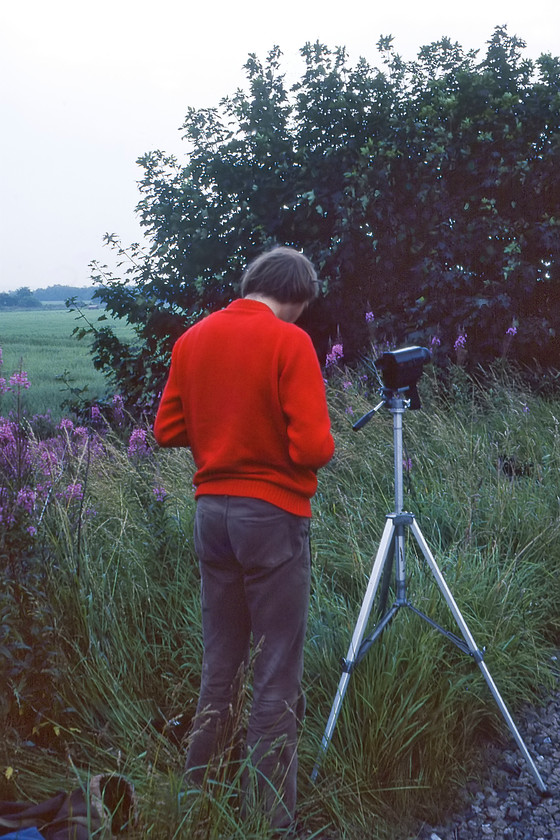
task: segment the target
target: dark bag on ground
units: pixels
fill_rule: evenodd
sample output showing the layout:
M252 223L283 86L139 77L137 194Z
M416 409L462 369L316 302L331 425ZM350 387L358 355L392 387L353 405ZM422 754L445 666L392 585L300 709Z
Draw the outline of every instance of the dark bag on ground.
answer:
M100 775L92 778L87 787L75 790L69 794L61 792L44 802L37 804L18 802L0 801L0 839L7 840L14 838L24 840L41 837L45 840L88 840L95 834L96 840L110 840L133 823L136 816L136 802L133 786L121 776ZM36 828L36 834L30 831Z

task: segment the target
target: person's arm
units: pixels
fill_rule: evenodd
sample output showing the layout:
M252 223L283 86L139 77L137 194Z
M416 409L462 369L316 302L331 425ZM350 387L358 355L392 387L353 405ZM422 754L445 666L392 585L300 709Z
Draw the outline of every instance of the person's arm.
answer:
M175 353L173 355L168 379L161 397L154 424L154 435L158 444L163 447L189 447L189 441L185 421L180 390L177 383Z
M289 454L294 464L316 470L328 463L334 452L334 442L332 437L323 377L314 347L308 335L300 329L296 341L291 342L280 377L280 398L287 421L287 430L289 441Z

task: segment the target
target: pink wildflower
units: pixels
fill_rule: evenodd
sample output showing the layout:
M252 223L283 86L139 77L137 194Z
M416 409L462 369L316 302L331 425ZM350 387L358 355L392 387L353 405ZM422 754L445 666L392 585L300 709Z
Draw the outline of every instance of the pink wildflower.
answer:
M69 484L66 489L64 493L64 497L69 501L74 500L79 500L83 499L83 488L81 483L76 483L74 484Z
M37 451L39 462L39 467L42 473L46 476L51 476L60 463L59 456L52 446L51 446L49 441L41 441L38 446Z
M58 425L57 428L65 431L69 434L74 430L74 424L72 420L68 418L63 418Z
M152 492L157 501L162 502L166 498L168 494L164 487L160 486L154 486Z
M326 365L331 366L336 364L343 358L344 354L343 349L343 345L339 343L332 345L331 352L327 354L326 359Z
M27 372L23 371L19 371L11 375L9 382L11 387L15 389L29 389L30 385Z
M123 398L119 394L115 394L112 401L113 405L114 418L119 424L123 422L124 416L124 402Z
M29 513L31 513L34 507L37 495L35 491L27 486L18 491L17 498L17 505Z
M128 447L128 456L131 457L135 456L144 457L149 454L149 449L146 438L146 430L142 429L135 429L131 434Z

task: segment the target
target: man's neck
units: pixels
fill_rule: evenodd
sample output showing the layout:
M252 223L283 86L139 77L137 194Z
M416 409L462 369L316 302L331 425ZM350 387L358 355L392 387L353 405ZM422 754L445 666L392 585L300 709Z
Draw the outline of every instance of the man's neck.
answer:
M301 315L306 307L308 303L281 302L272 297L258 293L250 293L244 298L264 303L268 306L279 319L291 323L295 323Z

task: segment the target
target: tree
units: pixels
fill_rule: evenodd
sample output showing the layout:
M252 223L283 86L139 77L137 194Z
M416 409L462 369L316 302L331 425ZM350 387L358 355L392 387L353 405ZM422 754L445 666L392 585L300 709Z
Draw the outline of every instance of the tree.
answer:
M559 61L548 56L540 57L536 82L532 63L520 60L521 43L498 28L490 42L486 58L478 66L445 41L421 52L419 63L413 69L414 97L408 96L392 136L382 150L376 145L362 160L350 179L356 196L347 215L353 228L371 231L376 240L375 253L387 281L379 273L371 288L390 300L394 276L400 303L386 310L387 327L395 329L394 315L400 309L401 319L396 338L423 338L437 332L449 351L459 331L468 334L473 362L487 361L500 354L508 330L517 332L517 358L526 361L536 358L547 364L558 361L559 245L557 234L560 191L554 172L560 150L558 83Z
M153 399L160 390L174 338L203 314L227 304L235 295L243 266L260 251L277 243L301 248L317 265L326 292L305 323L323 360L330 342L342 342L347 362L360 356L372 340L365 313L374 312L376 342L439 341L441 355L449 357L458 334L467 334L470 361L485 363L501 353L506 332L516 332L514 347L518 359L550 363L558 359L560 189L557 177L560 149L560 60L544 55L535 63L522 59L523 42L497 28L482 59L445 39L420 49L417 61L406 63L394 52L390 37L378 42L385 69L373 69L363 59L351 68L344 50L308 43L301 51L305 66L303 77L287 90L280 66L281 52L276 47L262 64L253 54L245 65L248 85L213 108L188 111L183 128L188 150L186 165L159 151L143 155L138 212L147 237L147 248L122 248L116 236L106 236L121 256L122 278L117 278L104 266L94 264L94 278L100 285L96 294L112 314L127 318L138 334L135 346L123 346L107 328L95 334L94 350L96 366L109 371L131 403Z
M3 293L0 296L0 308L42 308L41 302L31 290L27 287L22 287L13 292Z

